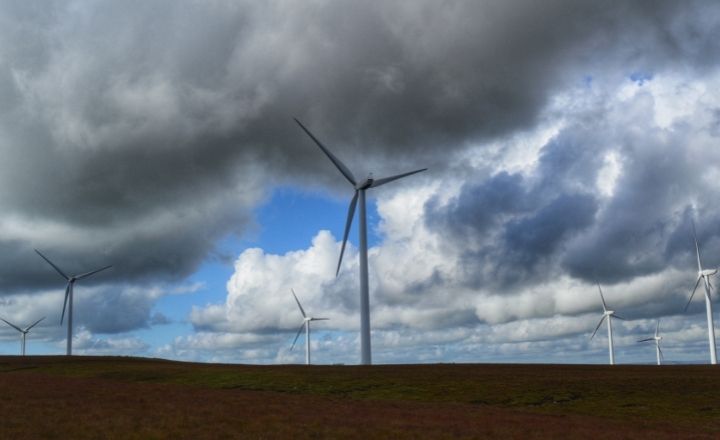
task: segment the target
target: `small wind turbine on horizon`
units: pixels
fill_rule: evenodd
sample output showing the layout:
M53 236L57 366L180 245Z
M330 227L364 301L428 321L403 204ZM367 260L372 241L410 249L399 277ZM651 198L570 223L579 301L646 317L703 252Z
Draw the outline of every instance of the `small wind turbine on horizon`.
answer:
M23 329L8 321L2 318L0 320L1 320L21 333L21 355L25 357L26 349L26 336L29 331L40 322L46 318L43 317L24 329Z
M643 339L637 342L643 342L654 341L656 348L657 365L661 365L661 361L664 357L660 348L660 342L662 338L659 334L659 328L660 320L658 319L654 337Z
M358 182L350 170L319 141L298 119L294 120L302 129L317 145L354 188L354 195L350 202L339 260L336 272L336 277L339 272L349 232L353 219L357 203L359 198L359 253L361 321L361 364L368 365L372 363L371 352L370 318L367 249L367 238L366 189L375 188L398 179L427 170L426 168L379 179L373 179L371 175Z
M693 221L692 226L693 237L696 251L698 269L697 276L697 280L687 304L684 310L686 312L702 279L704 281L705 293L705 299L709 341L711 364L717 364L716 346L715 339L713 316L711 294L712 285L710 281L710 277L718 273L718 268L712 269L702 269L701 260L694 222Z
M615 365L614 354L613 338L612 327L612 317L623 320L625 319L615 314L613 310L608 310L606 305L602 291L599 283L596 283L599 290L600 295L604 312L602 317L595 329L590 339L592 340L595 335L605 319L607 318L608 336L609 361L610 365Z
M46 257L39 251L35 248L35 252L39 255L59 273L67 282L63 307L60 324L62 325L66 308L68 309L67 347L66 352L68 356L72 355L72 342L73 320L73 291L75 282L88 277L113 266L109 265L83 274L71 276L66 275L63 271Z
M306 365L310 365L311 361L310 354L310 322L315 321L325 320L329 320L329 318L320 318L308 317L305 312L298 299L293 289L290 290L298 306L303 317L303 322L297 333L292 345L291 350L293 349L304 327L306 336Z

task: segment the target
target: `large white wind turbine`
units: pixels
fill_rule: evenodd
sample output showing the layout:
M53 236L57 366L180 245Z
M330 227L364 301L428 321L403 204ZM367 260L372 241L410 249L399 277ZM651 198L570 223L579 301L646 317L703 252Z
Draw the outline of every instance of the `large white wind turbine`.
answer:
M609 361L610 365L615 365L614 354L613 338L612 327L612 318L625 319L615 314L613 310L608 310L606 305L602 291L598 282L597 284L601 299L604 312L602 317L594 331L591 337L591 340L595 335L605 319L607 318L608 335L609 353Z
M663 357L662 352L660 348L660 342L662 338L659 334L659 326L660 320L658 320L655 332L654 337L643 339L637 342L643 342L654 341L656 348L657 365L661 365L661 361Z
M336 272L336 277L339 271L349 232L357 203L359 198L359 237L360 281L361 329L361 363L367 365L372 364L371 357L370 321L367 250L366 202L365 191L370 188L374 188L404 177L424 171L427 168L379 179L373 179L371 175L358 182L349 169L322 144L305 126L295 119L297 123L325 154L354 188L354 195L350 202L339 260Z
M706 310L708 330L708 334L710 350L711 364L717 364L716 346L715 339L713 316L711 297L711 291L712 285L709 278L718 272L718 269L707 269L703 270L700 257L699 248L694 223L692 225L693 235L696 251L698 270L697 280L688 302L685 307L685 312L690 304L701 280L704 280Z
M295 345L300 334L304 327L306 335L306 365L309 365L311 361L310 358L310 322L315 321L323 320L327 320L330 318L320 318L308 317L305 312L298 299L293 289L290 290L298 306L303 317L303 322L297 333L292 345L291 350Z
M40 322L46 318L43 317L24 329L23 329L8 321L0 317L1 320L21 333L21 355L25 357L26 337L27 333L35 326Z
M73 320L73 289L76 281L90 276L113 266L110 265L85 273L79 275L71 276L66 275L62 270L36 249L35 250L37 253L60 274L63 278L67 280L64 303L61 318L61 326L63 321L66 308L68 309L67 347L66 353L68 356L72 354L72 342Z

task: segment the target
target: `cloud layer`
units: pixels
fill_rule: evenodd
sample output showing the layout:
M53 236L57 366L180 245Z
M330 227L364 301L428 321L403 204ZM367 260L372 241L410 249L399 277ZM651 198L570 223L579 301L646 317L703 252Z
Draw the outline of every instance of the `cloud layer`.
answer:
M520 344L506 354L517 357L523 344L538 342L545 348L534 355L553 349L577 362L585 352L602 358L602 342L590 344L586 339L599 318L600 303L595 281L603 283L610 307L632 321L619 327L631 335L619 336L616 343L628 345L652 327L655 318L673 321L675 351L694 334L701 340L684 355L703 360L702 305L698 300L687 317L679 316L694 281L695 260L690 221L695 217L704 265L718 265L717 188L711 177L718 174L714 151L713 110L720 105L720 98L696 95L719 84L720 74L714 73L689 84L680 76L668 75L640 82L629 78L615 89L577 86L558 101L572 100L576 108L572 113L549 107L547 124L555 128L552 136L543 137L544 125L524 134L525 143L515 138L489 174L481 163L475 170L464 160L453 165L458 172L424 180L418 185L377 190L382 242L370 250L372 321L381 361L392 362L406 359L390 348L401 337L411 347L416 337L412 333L447 335L442 346L491 345L491 354L505 344ZM335 332L357 332L357 256L352 248L337 280L333 272L340 244L326 232L320 232L308 249L270 256L257 249L245 251L237 260L226 303L196 309L190 318L199 330L222 333L291 332L300 317L287 290L292 286L304 293L309 308L332 318L326 325ZM342 360L348 343L329 340ZM450 360L442 350L435 355L423 355L422 360ZM515 164L516 148L528 153L522 166ZM479 154L489 147L480 144L467 154ZM416 354L434 344L429 340ZM502 350L493 355L502 360ZM682 108L676 102L690 102Z
M720 135L720 103L717 97L720 9L714 2L498 2L370 1L257 2L217 1L88 2L79 0L38 5L14 1L0 6L0 218L0 289L9 297L41 295L62 281L31 250L39 247L68 272L83 272L108 263L115 268L87 282L89 288L115 293L94 296L93 309L126 311L125 324L87 316L79 322L91 331L113 333L152 325L157 294L142 286L182 281L218 250L218 241L231 234L242 236L253 224L253 210L268 197L275 185L291 183L303 188L337 188L341 178L291 120L298 116L359 175L371 171L381 175L427 165L431 169L412 190L402 185L378 192L383 241L373 252L374 326L392 331L416 328L455 331L473 326L584 313L591 309L593 278L612 286L637 286L666 276L660 297L678 302L684 281L669 277L693 265L687 238L690 218L696 217L706 261L718 262L717 140ZM259 249L245 251L237 260L226 303L194 308L191 319L200 333L263 334L295 328L287 288L294 285L310 306L330 316L335 330L353 329L356 309L354 253L337 281L328 275L338 243L322 232L309 248L275 257ZM638 318L668 312L676 306L640 306L641 292L625 303ZM192 348L192 335L178 342ZM583 292L579 301L565 291Z

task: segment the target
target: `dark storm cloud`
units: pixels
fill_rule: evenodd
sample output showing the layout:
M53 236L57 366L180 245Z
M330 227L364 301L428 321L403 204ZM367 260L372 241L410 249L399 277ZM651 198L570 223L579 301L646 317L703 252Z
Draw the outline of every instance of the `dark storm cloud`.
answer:
M522 176L518 174L510 174L503 171L479 183L467 183L462 187L459 195L452 200L445 206L440 206L437 198L431 199L425 207L425 220L434 229L447 231L453 236L462 241L467 238L481 237L488 229L497 225L504 217L528 211L536 206L535 202L528 197L524 184Z
M532 269L544 257L552 255L565 238L574 232L582 229L593 223L594 216L598 208L596 200L590 195L570 194L561 196L539 209L530 216L511 221L506 225L504 233L505 251L508 255L504 262L510 262L513 270L517 276L517 268Z
M677 126L670 131L661 131L639 118L632 118L632 109L629 115L636 129L625 130L617 141L621 146L623 172L617 183L617 190L599 217L593 230L573 243L564 257L564 266L572 275L587 279L598 278L607 282L616 282L659 272L670 266L692 269L688 264L688 258L693 250L689 218L696 215L701 225L717 225L717 211L711 200L718 195L717 189L703 182L701 170L713 167L700 155L693 156L686 143L695 135L689 127ZM694 202L703 208L701 213L693 213L691 207ZM642 103L638 111L650 110ZM714 235L720 234L715 227Z
M430 200L425 207L425 217L429 228L448 234L457 247L464 250L459 262L465 269L466 283L473 287L491 286L495 289L504 289L542 280L547 280L558 276L557 260L563 255L565 245L580 232L593 225L600 204L594 195L598 172L602 166L606 140L588 128L583 121L589 116L580 114L580 122L562 130L540 150L537 165L531 175L511 174L503 171L487 178L466 183L455 198L445 205L440 204L437 199Z
M641 91L633 98L609 107L593 102L604 98L592 98L586 110L567 116L567 124L540 149L533 171L526 175L503 172L466 183L455 198L444 204L433 198L425 207L426 223L431 229L448 237L460 251L459 263L465 268L462 283L499 292L550 281L563 274L591 283L613 284L631 281L638 277L661 274L668 269L693 272L695 266L691 221L696 220L704 264L713 268L719 260L720 216L715 201L720 194L713 180L718 170L716 153L705 144L712 135L712 117L706 126L700 121L676 123L666 128L658 127L652 116L655 104L649 95ZM618 174L610 194L604 194L597 186L610 155L614 156ZM662 287L662 294L685 293L683 279ZM663 307L664 313L677 313L682 305L668 300Z
M397 163L431 165L440 173L449 155L471 143L532 126L556 90L607 70L656 71L682 64L702 70L718 56L716 8L713 3L532 1L438 2L180 2L159 0L120 2L7 2L0 8L0 153L0 206L3 211L0 281L6 290L51 283L54 275L30 250L39 246L75 270L108 262L116 266L104 280L157 277L178 278L190 273L226 233L242 233L250 221L250 213L270 185L283 181L310 182L310 176L321 175L321 184L339 178L291 120L297 115L354 168L364 156L382 172L397 170ZM474 209L458 205L458 211Z

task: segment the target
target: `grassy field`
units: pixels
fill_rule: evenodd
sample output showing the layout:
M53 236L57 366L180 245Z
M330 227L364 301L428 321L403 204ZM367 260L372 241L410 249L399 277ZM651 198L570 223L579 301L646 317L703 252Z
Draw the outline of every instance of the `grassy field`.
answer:
M369 366L261 366L198 364L149 359L110 357L0 357L0 438L138 438L516 438L720 438L720 369L709 366L632 366L450 364Z

